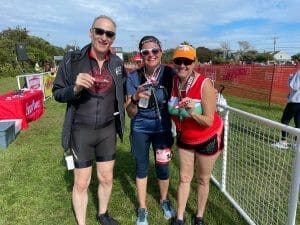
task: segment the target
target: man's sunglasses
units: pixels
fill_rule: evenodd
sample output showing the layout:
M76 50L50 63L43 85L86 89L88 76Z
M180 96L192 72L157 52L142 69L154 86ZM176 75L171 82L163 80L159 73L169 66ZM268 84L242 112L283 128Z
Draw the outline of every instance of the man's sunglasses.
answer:
M194 61L189 59L183 58L176 58L173 60L174 64L179 65L185 64L183 65L187 66L191 65Z
M150 54L151 51L153 55L156 55L161 51L160 48L150 48L148 49L142 49L140 52L142 56L146 56Z
M111 31L108 31L101 28L92 28L94 31L96 35L101 35L105 34L108 38L111 38L115 36L115 32Z

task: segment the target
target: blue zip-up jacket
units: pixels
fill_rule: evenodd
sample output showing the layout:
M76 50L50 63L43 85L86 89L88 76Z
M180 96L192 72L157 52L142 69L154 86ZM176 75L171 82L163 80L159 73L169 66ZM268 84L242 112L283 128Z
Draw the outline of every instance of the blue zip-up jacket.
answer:
M83 48L79 51L74 51L66 53L61 63L60 63L56 77L54 81L52 90L55 100L62 103L67 103L62 133L62 145L65 150L69 149L70 145L71 131L76 107L80 100L80 95L75 97L74 91L74 87L77 75L81 72L79 67L77 65L85 61L89 64L89 52L91 48L91 44L89 44ZM127 74L123 62L119 57L114 54L109 53L108 69L112 76L116 89L116 101L115 105L117 107L115 111L120 113L115 117L116 130L121 140L123 139L123 134L125 123L125 113L124 106L126 91L126 82Z

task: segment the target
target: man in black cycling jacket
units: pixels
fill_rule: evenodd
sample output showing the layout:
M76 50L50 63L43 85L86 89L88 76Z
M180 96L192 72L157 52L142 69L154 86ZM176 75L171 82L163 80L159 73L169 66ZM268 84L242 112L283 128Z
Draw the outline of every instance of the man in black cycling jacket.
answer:
M126 72L122 61L117 55L110 53L110 48L116 37L116 24L110 17L104 16L100 16L94 19L89 34L92 42L79 51L68 52L65 56L59 67L53 87L53 93L54 97L58 102L67 103L66 111L62 134L62 144L65 150L70 149L72 153L75 165L74 174L74 182L72 196L72 201L75 214L78 225L86 225L86 214L88 198L88 188L91 178L93 161L96 160L97 174L99 183L98 192L99 208L96 217L100 225L117 225L120 223L108 215L107 211L113 183L113 170L115 161L116 141L116 133L122 138L124 126L124 99L126 87Z

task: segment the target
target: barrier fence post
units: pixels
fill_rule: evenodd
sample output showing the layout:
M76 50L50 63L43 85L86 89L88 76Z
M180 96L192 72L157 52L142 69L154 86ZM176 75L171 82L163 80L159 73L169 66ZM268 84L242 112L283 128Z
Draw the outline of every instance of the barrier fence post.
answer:
M273 90L274 78L276 65L274 63L273 67L273 71L272 76L270 89L269 94L269 98L268 103L269 109L271 105L272 95Z
M297 212L297 206L299 190L300 180L300 135L297 135L297 141L296 154L294 162L293 172L291 189L289 198L288 217L288 221L287 225L295 225L296 218Z

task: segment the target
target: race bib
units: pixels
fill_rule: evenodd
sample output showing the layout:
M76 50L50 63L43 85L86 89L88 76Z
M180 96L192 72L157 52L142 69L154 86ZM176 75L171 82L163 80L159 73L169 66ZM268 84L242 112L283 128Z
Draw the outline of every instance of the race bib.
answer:
M170 161L172 157L172 153L171 148L164 148L162 149L156 149L156 163L161 164L166 164Z

